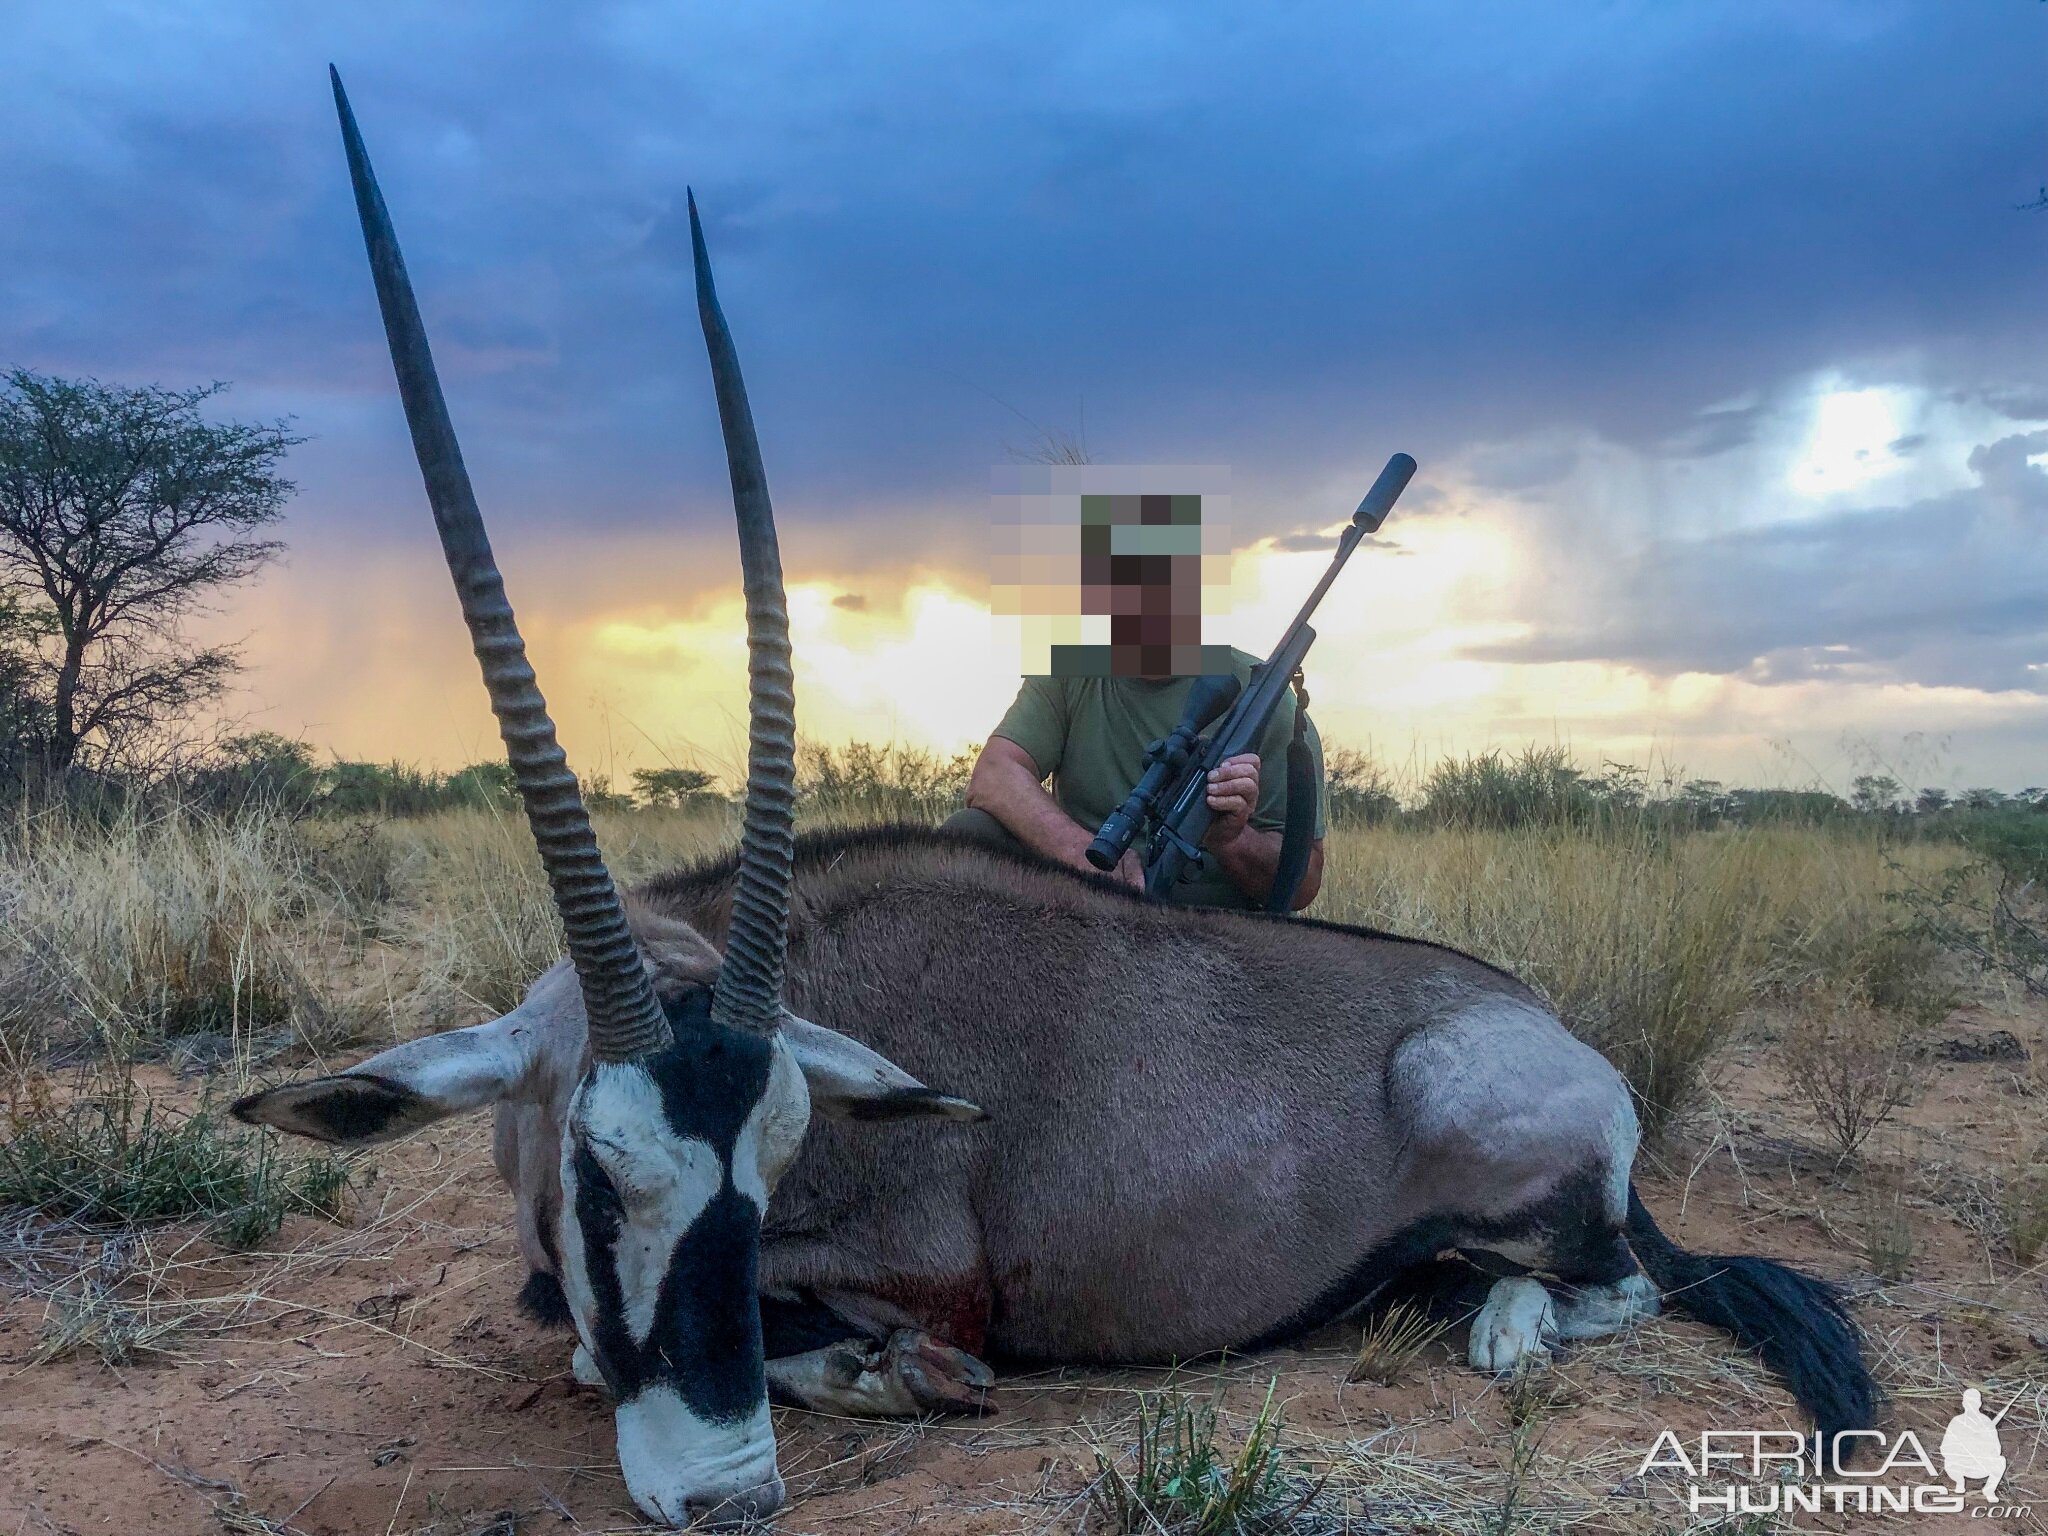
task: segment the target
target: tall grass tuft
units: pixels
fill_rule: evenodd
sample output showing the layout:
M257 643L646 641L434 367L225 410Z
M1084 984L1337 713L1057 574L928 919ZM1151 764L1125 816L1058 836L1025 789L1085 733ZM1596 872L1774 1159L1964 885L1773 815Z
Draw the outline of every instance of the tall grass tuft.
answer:
M147 1037L212 1032L234 1036L287 1027L303 1007L319 998L327 1016L342 993L335 974L357 954L382 886L366 865L376 853L357 846L338 859L329 853L348 844L342 828L310 827L278 807L256 804L225 815L176 804L150 808L137 801L101 818L61 806L38 811L22 806L0 829L0 1036L28 1034L44 1041L87 1035L117 1046Z
M1685 1103L1746 1006L1845 987L1916 1023L1950 1003L1940 963L1951 948L1913 900L1990 904L1998 890L1982 859L1949 839L1896 839L1885 817L1701 827L1644 798L1632 769L1586 779L1561 752L1531 749L1515 760L1492 755L1440 764L1425 786L1421 812L1396 814L1392 790L1371 761L1332 754L1348 809L1329 831L1324 891L1310 915L1441 941L1514 971L1628 1076L1652 1130ZM560 953L559 926L522 813L499 795L480 794L465 808L378 822L245 795L221 811L128 796L98 808L19 809L0 822L0 1058L95 1040L120 1049L194 1031L268 1043L349 1044L382 1018L399 1034L506 1010ZM940 818L958 803L969 762L896 746L808 744L802 749L799 816L809 825ZM628 810L592 802L609 864L628 881L731 848L739 809L731 800L703 796L669 808Z
M450 812L394 823L379 830L396 863L393 934L416 960L413 1002L435 1024L468 1022L480 1011L501 1012L517 1005L529 984L562 954L561 925L524 817L515 809ZM722 805L678 810L597 813L593 819L610 869L626 882L711 856L730 845L736 825L734 809Z
M1371 1316L1363 1326L1359 1349L1345 1379L1350 1383L1369 1381L1385 1386L1396 1386L1416 1358L1450 1329L1448 1319L1433 1319L1417 1304L1404 1300Z
M514 806L445 812L393 822L379 830L397 862L397 935L419 957L419 1002L431 1020L442 1023L515 1006L529 983L562 954L560 927L524 818ZM855 743L840 750L807 741L798 752L799 823L811 827L897 821L930 824L960 805L972 755L944 757L909 746ZM708 795L663 808L598 810L593 817L610 868L626 882L710 857L729 849L737 837L740 803Z
M1512 758L1496 750L1460 758L1446 757L1437 763L1423 783L1421 811L1423 818L1444 826L1501 830L1523 827L1576 825L1591 821L1599 803L1593 789L1563 746L1529 746Z
M890 821L937 822L962 806L975 755L971 750L947 756L897 742L880 745L856 742L839 749L812 740L799 744L798 767L799 814L815 824L869 823Z

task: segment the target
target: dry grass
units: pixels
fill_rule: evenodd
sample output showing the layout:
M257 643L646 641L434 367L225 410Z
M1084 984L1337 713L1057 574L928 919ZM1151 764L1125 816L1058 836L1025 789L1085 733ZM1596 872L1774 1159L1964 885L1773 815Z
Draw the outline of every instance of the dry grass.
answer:
M1862 1255L1876 1277L1894 1285L1908 1278L1919 1244L1919 1223L1924 1219L1911 1201L1909 1167L1903 1160L1878 1169L1866 1169L1857 1237Z
M1201 1508L1118 1496L1143 1487L1164 1495L1178 1415L1196 1400L1215 1414L1186 1444L1212 1447L1199 1477L1226 1509L1251 1512L1240 1490L1264 1486L1284 1495L1260 1512L1292 1531L1645 1532L1672 1525L1673 1492L1637 1480L1641 1416L1776 1423L1784 1401L1753 1361L1702 1330L1661 1322L1570 1350L1543 1378L1495 1384L1424 1366L1429 1324L1380 1322L1350 1351L1295 1354L1172 1374L1121 1373L1003 1381L1004 1416L986 1424L870 1426L866 1450L845 1451L843 1428L790 1419L786 1471L800 1496L885 1510L891 1482L942 1436L986 1447L1044 1446L1043 1478L953 1491L949 1505L1019 1531L1201 1528ZM557 952L556 921L523 823L481 809L380 824L207 818L14 824L0 838L0 1032L23 1058L88 1038L126 1051L194 1026L228 1036L230 1077L243 1076L265 1038L331 1045L346 1032L408 1033L508 1006ZM1933 844L1888 850L1851 827L1672 834L1610 823L1568 831L1337 827L1319 917L1386 927L1458 945L1521 973L1628 1072L1651 1119L1701 1098L1703 1069L1760 1002L1793 1023L1832 997L1858 999L1844 1019L1910 1024L1954 983L1889 898L1903 877L1938 886L1959 856ZM465 1404L489 1406L539 1368L465 1321L503 1305L517 1277L502 1210L474 1218L456 1195L490 1183L482 1119L386 1153L348 1228L299 1218L249 1253L224 1254L198 1218L107 1235L61 1221L0 1221L0 1288L26 1297L19 1366L171 1378L151 1364L254 1360L357 1380L406 1360L467 1384ZM2016 1434L2046 1428L2029 1338L2048 1335L2034 1265L2048 1241L2048 1153L2031 1123L2013 1132L1996 1162L1934 1166L1951 1148L1882 1168L1873 1152L1806 1188L1757 1183L1754 1250L1773 1250L1781 1230L1825 1231L1882 1286L1858 1303L1892 1399L1924 1415L1947 1415L1966 1376L2013 1412ZM727 845L729 811L601 813L598 827L613 867L630 880ZM499 1531L504 1502L557 1499L517 1458L484 1503L437 1508L424 1488L390 1515L392 1530ZM193 1480L167 1455L160 1469L209 1498L221 1529L287 1530L302 1498L265 1492L264 1472ZM601 1430L592 1445L562 1453L564 1495L595 1530L618 1474ZM1941 1257L1956 1220L1982 1239L1984 1283L1962 1283ZM1925 1326L1934 1314L2015 1342L2007 1357ZM1336 1412L1295 1412L1289 1392L1328 1393L1351 1370ZM1031 1417L1032 1400L1053 1390L1063 1406ZM2038 1114L2037 1084L2012 1109Z
M0 1035L51 1042L90 1038L118 1053L146 1039L208 1032L242 1043L263 1032L309 1026L330 1039L352 1004L352 975L379 890L366 865L377 860L376 848L344 827L302 824L275 810L259 807L229 818L181 808L113 813L103 820L65 809L20 813L0 831Z
M1395 1386L1425 1349L1449 1331L1450 1321L1433 1319L1412 1302L1402 1301L1371 1316L1363 1327L1358 1353L1345 1379L1350 1382L1370 1381L1383 1386Z
M1890 855L1875 839L1852 830L1781 828L1678 834L1627 822L1584 830L1462 831L1386 827L1338 831L1330 849L1329 874L1315 914L1439 940L1501 965L1536 986L1574 1031L1607 1054L1628 1077L1653 1132L1687 1103L1699 1084L1701 1069L1752 1003L1825 985L1857 984L1868 994L1917 994L1938 956L1903 928L1889 897L1910 871L1946 869L1961 859L1955 850L1920 844Z
M173 1355L172 1342L182 1330L183 1320L175 1315L152 1315L122 1299L104 1281L88 1276L49 1296L40 1341L28 1360L32 1366L77 1355L89 1355L110 1366L130 1365L146 1357Z
M2002 1179L1999 1195L1999 1208L2012 1257L2021 1265L2031 1267L2048 1251L2048 1155L2037 1149Z
M90 1035L120 1051L170 1035L223 1037L241 1066L293 1041L319 1048L471 1020L515 1005L528 982L559 955L559 929L525 825L515 812L476 809L384 823L300 821L259 806L228 819L180 809L97 821L62 812L20 817L0 838L0 1041L30 1054L61 1040ZM1390 825L1333 829L1327 883L1314 915L1440 940L1509 968L1541 991L1573 1030L1608 1054L1630 1080L1652 1131L1691 1098L1705 1063L1753 1001L1847 987L1907 1018L1945 1005L1932 944L1908 930L1891 898L1902 882L1940 883L1963 857L1955 849L1922 843L1891 851L1859 829L1789 828L1682 833L1625 818L1582 827L1467 830ZM598 829L613 868L628 880L718 851L734 833L730 806L599 814ZM818 795L809 804L813 820L857 819L862 808Z
M508 1009L518 1002L528 984L561 954L560 926L529 832L517 811L470 810L387 823L378 832L392 852L396 898L390 929L415 959L414 1009L437 1023ZM718 852L735 836L734 814L728 807L701 810L598 813L594 820L610 869L627 882Z

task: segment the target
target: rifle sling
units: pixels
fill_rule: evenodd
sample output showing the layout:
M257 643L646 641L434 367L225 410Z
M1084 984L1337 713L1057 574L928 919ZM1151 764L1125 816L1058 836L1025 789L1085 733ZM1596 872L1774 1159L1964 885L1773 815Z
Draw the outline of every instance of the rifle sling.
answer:
M1314 758L1307 739L1307 694L1302 673L1297 670L1292 680L1296 696L1295 722L1287 751L1287 791L1282 843L1275 876L1264 907L1268 912L1290 913L1311 855L1319 796Z

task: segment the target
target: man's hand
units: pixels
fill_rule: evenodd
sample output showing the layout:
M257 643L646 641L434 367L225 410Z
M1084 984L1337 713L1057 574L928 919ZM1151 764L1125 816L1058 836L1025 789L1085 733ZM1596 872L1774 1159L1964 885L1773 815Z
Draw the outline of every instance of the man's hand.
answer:
M1113 879L1141 892L1147 887L1145 873L1134 851L1126 850L1113 871ZM1079 866L1088 872L1095 872L1084 858Z
M1260 757L1255 753L1243 753L1228 758L1208 775L1207 802L1213 816L1203 842L1206 849L1219 850L1235 842L1246 831L1260 795Z

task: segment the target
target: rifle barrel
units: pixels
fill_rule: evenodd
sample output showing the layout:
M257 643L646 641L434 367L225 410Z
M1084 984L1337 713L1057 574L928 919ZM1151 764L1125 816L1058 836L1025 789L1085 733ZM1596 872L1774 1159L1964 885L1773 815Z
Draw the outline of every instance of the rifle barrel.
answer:
M1360 542L1367 536L1377 531L1416 471L1416 460L1404 453L1395 453L1389 460L1374 484L1361 501L1340 539L1331 563L1296 615L1289 632L1307 622Z

